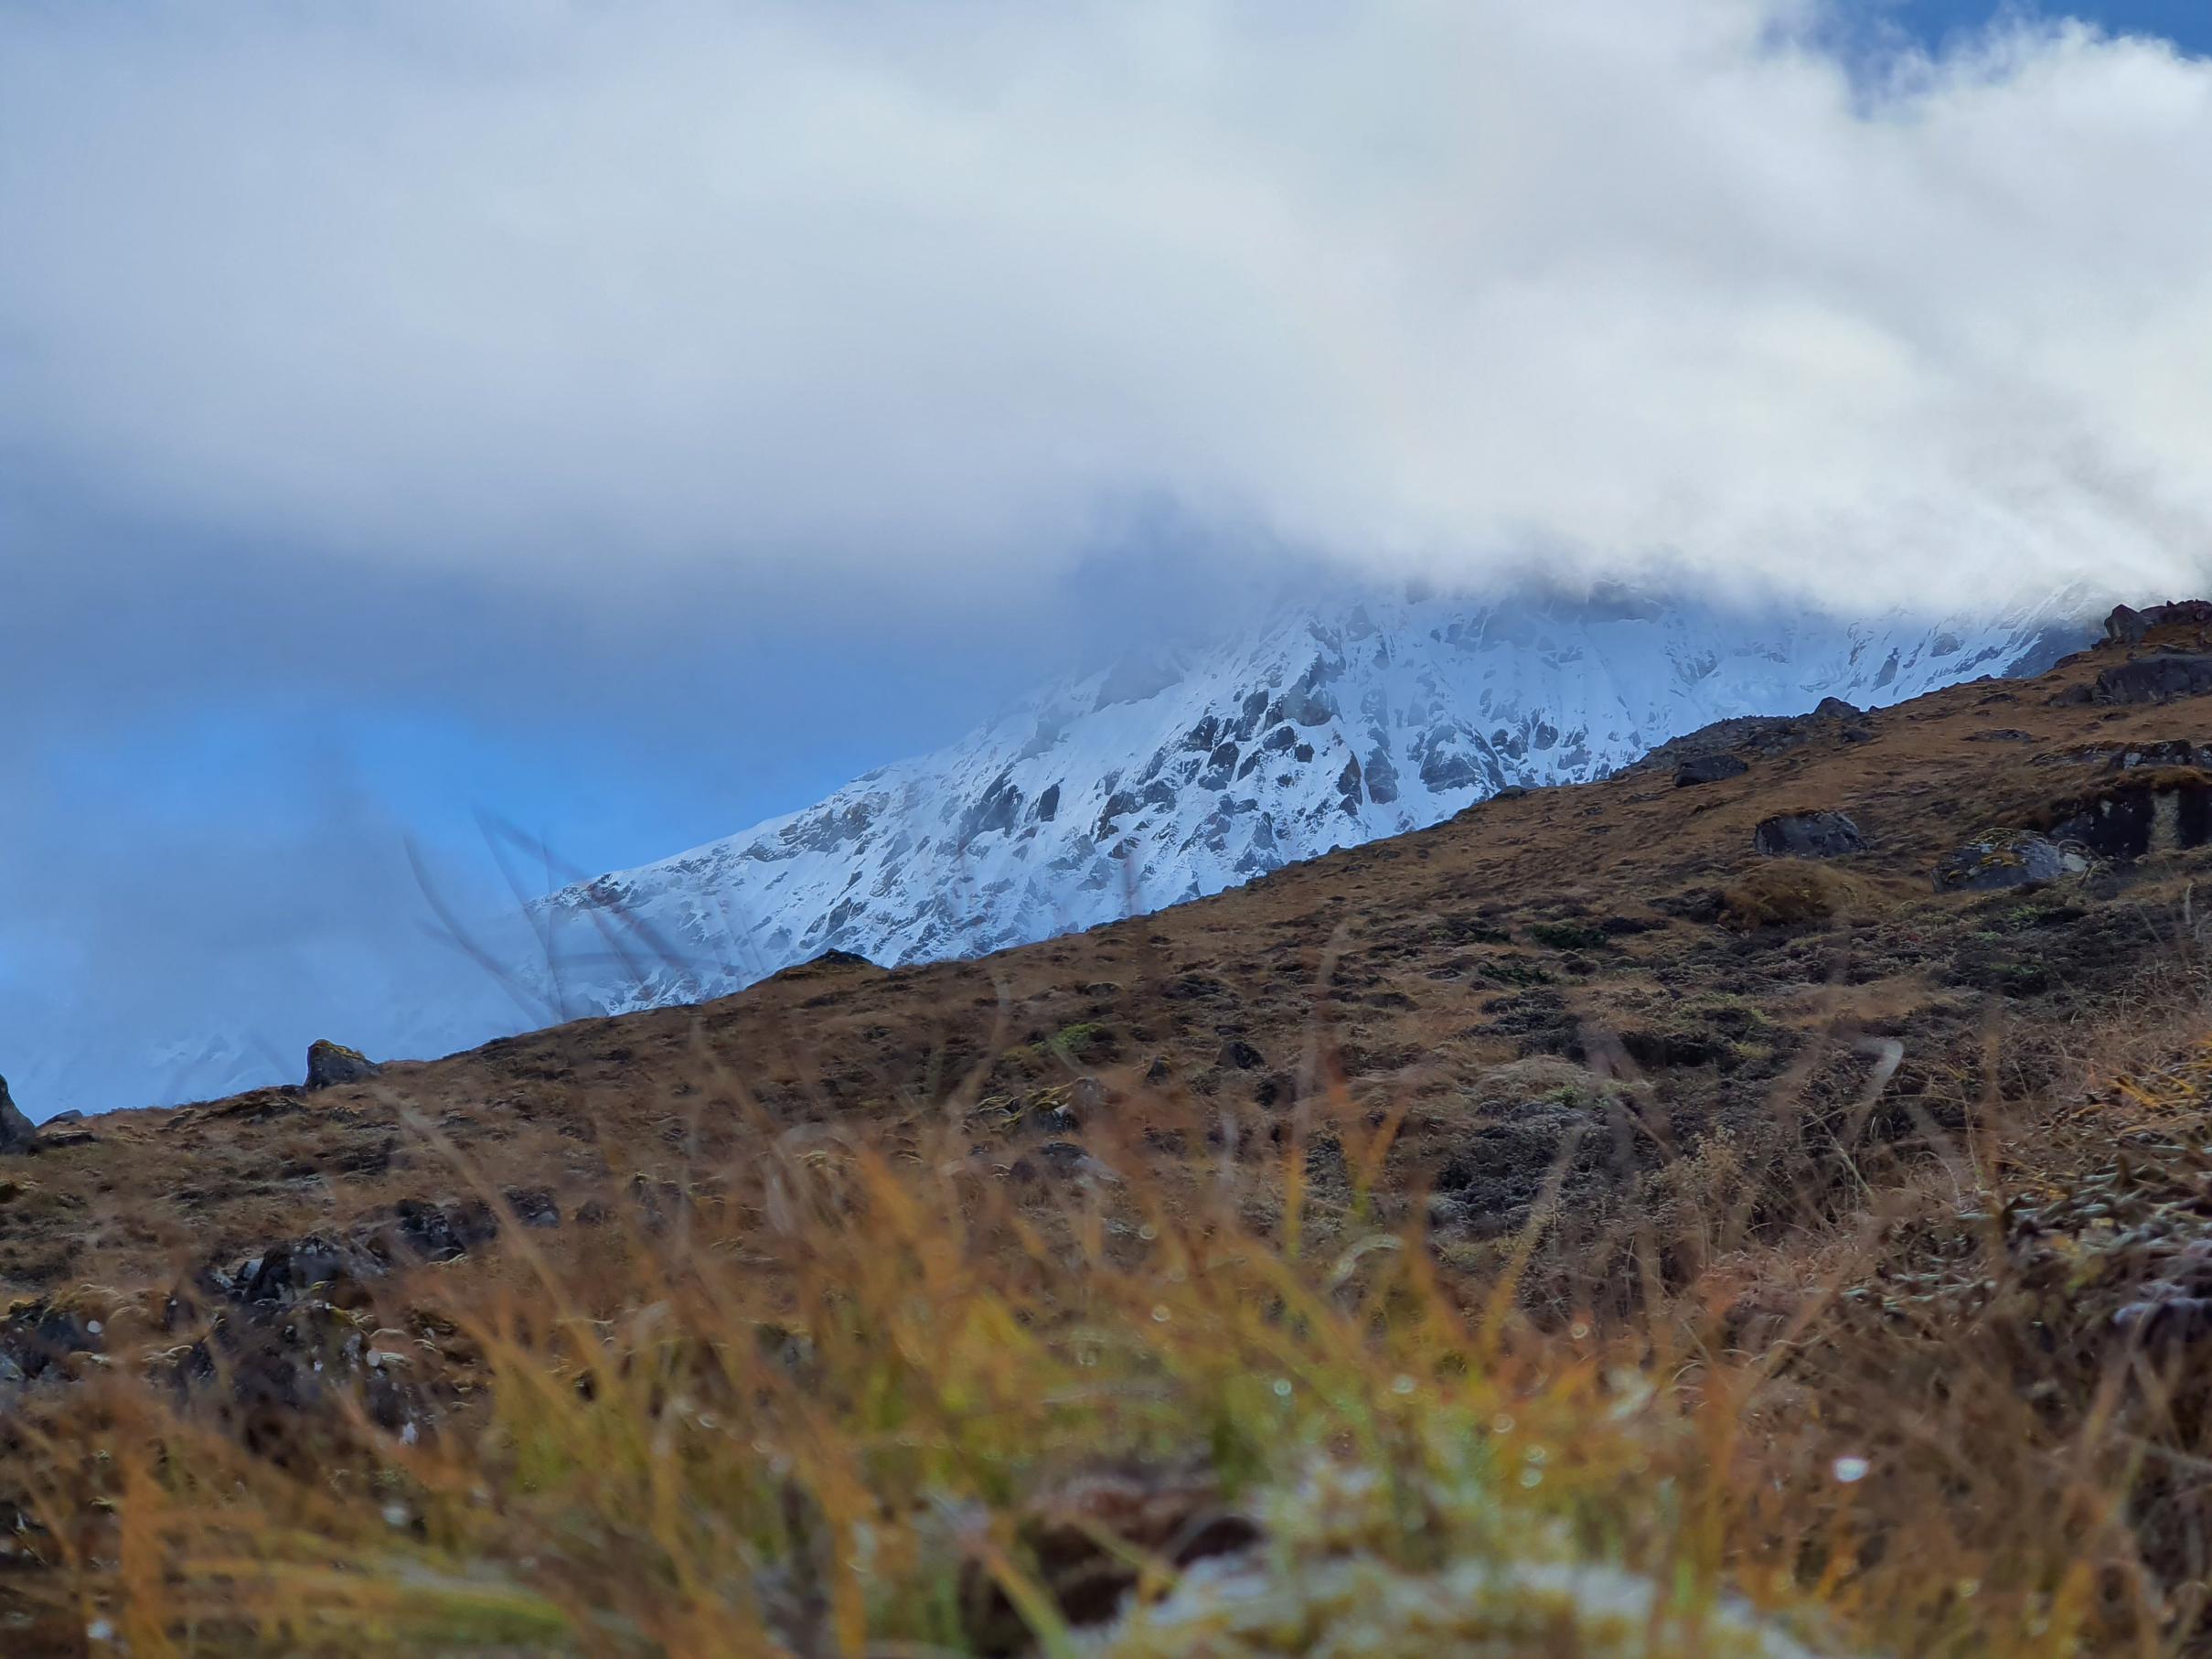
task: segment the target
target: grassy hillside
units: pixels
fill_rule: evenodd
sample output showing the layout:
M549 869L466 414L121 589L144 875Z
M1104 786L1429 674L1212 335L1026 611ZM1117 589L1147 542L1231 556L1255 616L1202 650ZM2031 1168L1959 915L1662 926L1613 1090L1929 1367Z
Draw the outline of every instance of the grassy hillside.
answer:
M1480 807L1435 830L1298 866L1237 894L979 962L892 972L828 962L715 1004L573 1025L348 1085L109 1118L0 1167L0 1651L156 1654L2042 1654L2186 1652L2207 1628L2204 1344L2212 1339L2212 1082L2196 831L2204 699L2184 673L2109 679L2128 651L2165 667L2205 645L2190 620L2072 660L2039 682L1967 685L1876 716L1782 722L1729 734L1746 772L1681 788L1665 767ZM1942 892L1932 872L1964 844L2003 865L2027 828L2089 836L2103 851L2088 870L2032 885ZM1844 811L1865 849L1817 862L1754 852L1764 819Z

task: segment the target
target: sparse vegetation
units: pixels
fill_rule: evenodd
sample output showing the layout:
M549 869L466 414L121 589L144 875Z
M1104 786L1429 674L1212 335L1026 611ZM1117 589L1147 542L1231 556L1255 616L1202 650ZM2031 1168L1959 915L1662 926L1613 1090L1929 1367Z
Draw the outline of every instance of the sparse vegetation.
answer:
M1722 915L1728 925L1741 929L1797 926L1864 914L1872 900L1872 890L1866 882L1828 864L1798 859L1779 859L1749 867L1722 892Z
M1613 942L1610 937L1598 926L1577 922L1536 921L1528 924L1524 930L1529 937L1540 944L1558 950L1601 950L1609 947Z
M1548 970L1523 958L1509 957L1483 962L1478 970L1481 978L1501 985L1525 988L1551 985L1555 979Z
M1743 819L1678 848L1659 834L1684 796L1618 792L1651 822L1571 892L1542 884L1579 825L1571 797L1524 803L1504 844L1468 819L1421 843L1438 857L1302 866L1250 893L983 964L775 982L725 1004L567 1027L304 1096L272 1090L166 1114L123 1114L11 1171L0 1195L0 1272L24 1293L0 1327L0 1644L7 1653L929 1655L1638 1654L2184 1655L2207 1641L2212 1409L2200 1359L2212 1333L2212 1065L2203 1041L2208 961L2191 852L2002 900L1930 893L1925 871L1950 826L1894 808L1852 868L1752 858ZM1471 892L1523 941L1560 917L1651 909L1584 979L1437 927ZM2013 788L2001 751L1931 751L1931 776L1973 755L1983 797Z
M2052 1100L2010 1130L1900 1168L1879 1224L1818 1222L1792 1246L1745 1255L1774 1195L1814 1181L1813 1162L1754 1169L1725 1133L1642 1178L1627 1209L1646 1272L1678 1280L1625 1321L1589 1313L1554 1244L1577 1235L1541 1204L1488 1282L1440 1270L1419 1227L1368 1181L1319 1201L1301 1146L1181 1170L1104 1132L1088 1139L1098 1172L1035 1186L978 1164L956 1128L761 1129L764 1156L700 1173L669 1212L629 1201L584 1251L556 1255L509 1226L497 1276L438 1269L300 1295L284 1317L347 1383L246 1435L229 1387L191 1385L194 1316L155 1298L83 1297L74 1313L112 1322L108 1358L70 1390L27 1394L7 1433L5 1486L24 1506L23 1545L51 1568L8 1601L40 1630L79 1621L134 1653L303 1652L1387 1654L1409 1651L1667 1654L2068 1654L2094 1635L2155 1652L2186 1608L2160 1595L2144 1553L2190 1547L2167 1471L2130 1446L2196 1456L2173 1386L2101 1373L2079 1344L2128 1291L2121 1213L2075 1199L2063 1225L2028 1193L2104 1190L2077 1112ZM2196 1060L2103 1097L2136 1124L2124 1186L2190 1150L2212 1071ZM1300 1115L1357 1172L1382 1168L1389 1135L1324 1095ZM378 1427L370 1385L396 1372L422 1434ZM1570 1106L1618 1096L1561 1078L1545 1097ZM2129 1503L2149 1504L2173 1534L2132 1532ZM423 1124L429 1151L472 1162Z

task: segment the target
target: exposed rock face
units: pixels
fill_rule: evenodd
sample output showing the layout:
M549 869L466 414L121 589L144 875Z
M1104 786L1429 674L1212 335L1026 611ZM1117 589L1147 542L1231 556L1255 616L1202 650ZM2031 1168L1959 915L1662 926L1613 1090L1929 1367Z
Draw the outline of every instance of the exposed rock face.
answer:
M305 1087L311 1091L364 1081L379 1075L382 1068L357 1050L326 1040L317 1040L309 1048Z
M0 1154L16 1153L28 1151L37 1139L37 1129L13 1102L5 1078L0 1076Z
M2148 768L2193 768L2212 771L2212 744L2186 740L2170 740L2132 745L2114 751L2107 764L2107 771L2116 773Z
M1224 1044L1220 1052L1218 1063L1224 1066L1242 1071L1257 1069L1266 1064L1264 1055L1250 1044L1242 1040L1231 1040Z
M0 1403L5 1403L12 1394L51 1375L58 1377L66 1375L70 1355L96 1351L101 1346L93 1330L78 1312L40 1300L15 1306L0 1317Z
M1867 714L1840 699L1828 696L1811 712L1791 716L1740 716L1718 721L1662 744L1624 770L1631 772L1672 772L1680 787L1737 775L1726 769L1730 758L1740 760L1743 754L1767 759L1816 745L1872 741L1875 733ZM1715 760L1724 769L1708 777L1683 775L1686 770Z
M1935 868L1932 883L1938 892L1988 891L2042 883L2085 872L2092 866L2089 854L2079 847L2063 844L2031 830L2002 830L1990 831L1943 858Z
M1744 775L1749 770L1748 764L1736 756L1726 754L1713 754L1694 757L1681 764L1673 773L1673 786L1678 788L1698 786L1725 780Z
M366 1300L358 1292L359 1282L381 1273L383 1265L357 1244L320 1235L310 1235L271 1247L261 1255L243 1263L223 1281L234 1299L247 1304L283 1303L342 1287L350 1300Z
M383 1215L372 1217L356 1238L382 1262L447 1262L496 1237L500 1230L497 1215L481 1199L441 1204L403 1198Z
M2092 692L2095 701L2115 704L2164 703L2180 698L2212 693L2212 655L2163 654L2136 658L2100 671Z
M2077 842L2101 858L2125 861L2155 852L2185 851L2212 841L2212 773L2192 768L2145 769L2123 771L2094 793L2059 803L2049 810L2045 827L2054 839Z
M2147 633L2142 612L2123 604L2115 607L2108 615L2105 622L2105 637L2108 643L2129 644L2140 642Z
M1853 819L1843 813L1831 811L1777 815L1762 821L1755 830L1754 846L1763 855L1810 858L1836 857L1862 851L1867 843Z
M550 1191L543 1188L508 1189L503 1195L519 1224L526 1227L540 1229L557 1229L562 1225L560 1206Z
M846 950L833 949L823 953L802 966L819 970L843 969L872 969L876 965L864 955Z
M2162 605L2141 610L2123 605L2115 607L2104 622L2107 641L2127 645L2141 644L2154 628L2183 626L2202 630L2212 628L2212 602L2198 600Z

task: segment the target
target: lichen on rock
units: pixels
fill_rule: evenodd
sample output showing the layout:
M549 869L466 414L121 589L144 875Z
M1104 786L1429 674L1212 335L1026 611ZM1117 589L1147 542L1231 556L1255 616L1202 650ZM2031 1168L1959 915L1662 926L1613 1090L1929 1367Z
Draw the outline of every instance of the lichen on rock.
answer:
M365 1081L380 1074L382 1067L358 1050L326 1040L316 1040L309 1048L305 1086L310 1091Z

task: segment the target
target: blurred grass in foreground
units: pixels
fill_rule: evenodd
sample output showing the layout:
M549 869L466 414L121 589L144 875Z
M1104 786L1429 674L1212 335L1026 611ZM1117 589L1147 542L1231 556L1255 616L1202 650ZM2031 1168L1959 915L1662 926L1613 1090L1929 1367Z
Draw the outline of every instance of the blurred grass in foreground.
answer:
M1527 1294L1529 1261L1560 1236L1556 1190L1485 1276L1444 1269L1405 1204L1372 1191L1392 1130L1320 1097L1302 1104L1284 1145L1171 1156L1105 1136L1034 1150L1010 1169L951 1108L878 1129L757 1126L753 1155L636 1204L611 1187L608 1226L549 1236L510 1224L488 1257L380 1282L370 1301L299 1313L285 1337L408 1384L423 1408L406 1437L375 1427L358 1403L303 1411L254 1436L161 1368L181 1347L173 1314L118 1312L110 1357L70 1388L27 1397L0 1474L40 1525L49 1614L96 1654L330 1654L1382 1655L2046 1654L2168 1651L2176 1619L2137 1568L2126 1504L2138 1470L2107 1398L2070 1416L2033 1408L2016 1361L1994 1358L1986 1322L1911 1331L1835 1322L1899 1216L2003 1203L2003 1155L1982 1147L1974 1194L1948 1164L1887 1192L1886 1221L1758 1247L1705 1238L1694 1281L1608 1322ZM1731 1350L1747 1285L1796 1277L1790 1314L1750 1352ZM1309 1201L1308 1153L1326 1139L1356 1175L1350 1204ZM492 1201L497 1185L419 1121L416 1129Z

